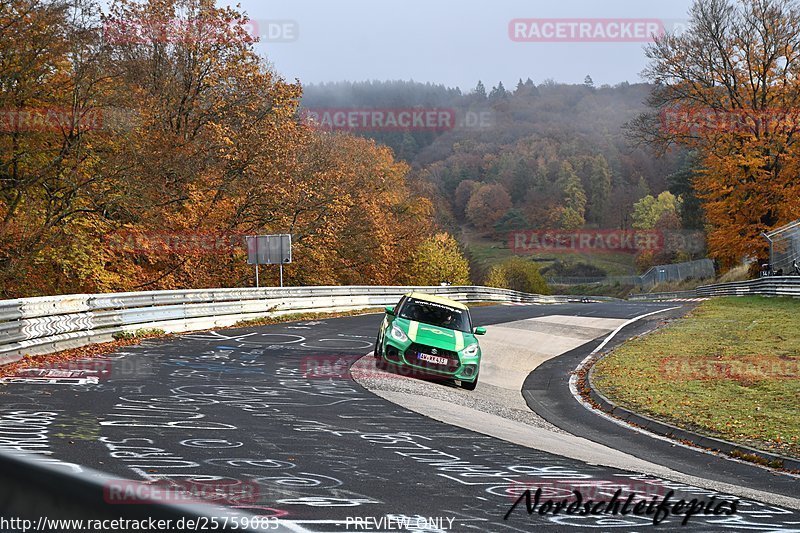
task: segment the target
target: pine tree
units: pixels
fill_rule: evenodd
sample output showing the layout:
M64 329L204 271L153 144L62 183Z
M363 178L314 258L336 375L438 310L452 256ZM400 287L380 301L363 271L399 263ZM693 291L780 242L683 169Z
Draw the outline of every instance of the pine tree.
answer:
M489 99L496 99L503 98L507 97L507 93L503 85L502 81L495 87L493 87L489 95Z
M481 99L486 99L487 95L485 87L483 83L479 80L474 92Z
M587 201L584 189L578 176L569 162L564 162L561 166L558 173L557 184L562 192L562 206L561 227L564 229L576 229L582 227L585 223L585 210Z

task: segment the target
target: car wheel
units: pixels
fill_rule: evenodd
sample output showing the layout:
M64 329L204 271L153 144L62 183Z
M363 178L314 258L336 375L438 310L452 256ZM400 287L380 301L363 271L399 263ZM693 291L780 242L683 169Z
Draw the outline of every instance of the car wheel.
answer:
M376 338L373 354L374 358L381 359L381 354L382 348L379 341L380 337Z
M387 365L385 361L381 355L382 348L377 338L376 340L373 355L376 359L375 364L376 368L386 371Z
M470 391L474 391L476 387L478 382L478 378L476 376L476 378L473 382L461 381L461 385L463 389Z

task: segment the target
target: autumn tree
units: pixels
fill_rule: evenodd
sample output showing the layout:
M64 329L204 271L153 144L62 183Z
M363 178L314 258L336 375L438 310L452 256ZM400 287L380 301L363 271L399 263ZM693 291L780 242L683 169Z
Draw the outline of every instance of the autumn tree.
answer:
M654 111L639 117L632 125L637 138L664 149L674 143L696 150L701 166L694 183L710 226L709 251L727 267L746 256L767 257L767 245L761 233L800 217L800 182L798 178L798 135L800 108L800 7L795 0L696 0L691 10L688 30L680 34L666 34L647 47L648 66L643 74L656 85L649 101Z
M585 212L587 200L586 195L580 180L569 162L564 162L560 167L556 183L562 192L562 201L559 207L560 213L560 227L564 229L574 229L581 228L585 223Z
M679 221L679 215L681 208L682 202L680 198L674 196L670 191L664 191L657 196L647 195L636 203L632 215L632 228L640 230L647 230L657 228L664 228L659 222L667 219Z
M477 228L484 230L490 229L496 222L502 218L511 207L511 199L505 187L499 184L485 184L478 189L472 196L467 205L466 214L469 221Z
M443 282L448 282L454 285L467 285L470 281L470 274L469 265L454 237L446 233L438 233L421 242L414 254L412 263L408 271L407 283L413 285L437 285Z
M489 94L489 99L499 99L507 97L508 94L501 80L497 86L493 87Z
M105 201L101 193L107 183L100 164L102 154L114 148L109 139L113 126L103 93L108 84L96 20L90 14L98 6L84 1L9 0L0 3L0 108L4 114L0 126L0 277L5 295L38 293L60 283L67 286L75 282L74 268L85 268L102 260L84 247L89 243L82 237L92 230L92 222L70 226L73 222L102 209ZM73 237L83 244L82 250L67 250Z
M118 194L126 199L123 210L113 219L106 219L112 229L144 234L163 233L181 238L206 234L228 236L248 234L275 221L278 212L263 213L264 202L291 186L285 178L294 172L303 129L295 119L301 90L298 84L287 84L265 66L253 49L253 38L244 30L248 19L231 8L218 8L209 0L171 0L143 2L115 0L103 22L104 38L115 80L114 96L136 111L136 120L122 148L110 162L119 176ZM112 266L126 282L140 288L165 288L215 285L223 274L233 284L246 278L246 266L233 266L241 261L242 247L232 247L227 253L199 248L178 249L168 246L161 254L134 254ZM249 210L239 210L243 199Z
M633 230L657 230L660 234L662 246L655 250L644 250L639 252L634 260L640 272L646 271L650 267L657 264L666 264L691 258L691 254L680 246L683 239L674 240L675 231L681 229L681 213L683 202L681 198L674 196L670 191L665 191L654 197L649 194L634 204L634 209L631 217Z
M432 207L430 201L412 194L405 180L408 169L406 164L395 160L390 149L377 145L374 141L341 134L325 134L314 140L315 147L306 151L310 161L304 163L304 174L317 176L313 182L310 177L303 180L303 193L293 195L294 209L285 210L286 222L292 233L298 235L298 256L307 256L306 263L299 263L293 273L298 283L309 284L324 283L319 274L329 271L331 283L340 284L390 284L399 282L407 273L419 246L432 232L431 217Z
M0 140L0 272L6 297L65 292L239 286L252 283L252 270L245 262L244 235L290 232L294 238L294 263L287 268L286 282L299 284L396 283L404 277L420 244L433 233L431 201L412 190L407 181L408 165L397 161L390 150L364 138L314 131L299 119L300 84L286 82L255 53L246 17L231 7L217 7L212 0L112 0L106 12L88 2L16 0L1 3L0 98L4 110L55 110L56 125L14 121L3 123ZM98 123L85 120L95 111L113 110ZM267 283L274 272L263 272Z
M484 84L479 80L474 91L474 94L481 100L485 100L487 97L487 93Z
M492 265L483 282L484 286L498 288L508 288L508 281L505 269L500 265Z
M513 257L505 261L492 267L489 272L484 282L485 285L492 287L505 288L522 292L537 294L550 294L550 289L540 272L538 266L534 263L519 257Z
M472 180L465 180L460 182L456 188L453 201L456 215L460 217L464 217L467 206L472 196L480 187L482 183Z
M698 198L693 184L698 175L699 163L696 159L696 154L690 152L684 162L678 169L667 176L667 182L669 186L669 191L676 196L680 196L682 201L681 210L681 226L688 229L702 229L705 224L702 204Z
M603 155L598 154L593 157L589 158L584 162L585 182L586 182L585 191L587 197L586 212L585 218L587 222L599 224L603 223L606 219L610 208L612 181L611 173L607 161Z

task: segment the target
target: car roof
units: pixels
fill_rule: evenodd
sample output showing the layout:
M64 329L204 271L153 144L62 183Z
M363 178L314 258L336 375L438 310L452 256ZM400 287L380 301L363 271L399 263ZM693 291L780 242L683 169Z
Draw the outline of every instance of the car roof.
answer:
M439 296L418 292L413 292L406 295L409 297L414 298L419 300L428 301L435 303L452 307L459 309L468 310L467 306L460 302Z

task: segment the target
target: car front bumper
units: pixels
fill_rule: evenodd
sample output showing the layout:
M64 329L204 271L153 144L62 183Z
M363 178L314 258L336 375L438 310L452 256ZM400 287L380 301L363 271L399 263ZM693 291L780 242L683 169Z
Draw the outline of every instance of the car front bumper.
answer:
M381 360L396 367L408 369L408 375L423 375L427 377L437 377L445 379L453 379L472 383L477 379L480 365L481 353L479 348L476 355L467 356L460 352L456 352L457 361L451 357L452 365L424 365L412 355L417 352L411 349L413 343L409 342L401 343L387 334L384 340L382 353L377 355Z

